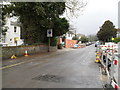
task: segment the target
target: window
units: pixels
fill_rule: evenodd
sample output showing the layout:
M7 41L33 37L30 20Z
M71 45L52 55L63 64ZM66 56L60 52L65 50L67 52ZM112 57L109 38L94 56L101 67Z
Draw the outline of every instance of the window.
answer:
M12 41L12 39L9 40Z
M14 27L14 32L16 32L17 27Z

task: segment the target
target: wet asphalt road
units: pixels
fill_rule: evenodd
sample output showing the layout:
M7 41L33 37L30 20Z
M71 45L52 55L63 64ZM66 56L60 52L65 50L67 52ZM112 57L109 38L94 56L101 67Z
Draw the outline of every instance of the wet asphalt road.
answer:
M73 49L68 49L58 50L57 52L53 52L48 54L39 55L39 54L26 57L22 57L15 60L7 60L3 62L3 66L10 66L11 64L11 67L7 67L3 69L2 77L3 81L3 88L102 88L103 81L102 80L100 76L100 73L98 64L94 63L95 59L95 49L94 45L92 45L85 48Z

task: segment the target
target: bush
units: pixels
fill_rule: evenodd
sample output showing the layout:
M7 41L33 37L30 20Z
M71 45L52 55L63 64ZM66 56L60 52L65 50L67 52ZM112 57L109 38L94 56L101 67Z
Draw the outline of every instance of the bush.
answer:
M50 46L56 46L57 44L57 38L56 37L52 37L51 39L50 37Z
M116 38L115 38L114 42L116 43L120 42L120 37Z
M80 40L81 40L82 43L84 43L88 42L88 38L86 36L82 36Z

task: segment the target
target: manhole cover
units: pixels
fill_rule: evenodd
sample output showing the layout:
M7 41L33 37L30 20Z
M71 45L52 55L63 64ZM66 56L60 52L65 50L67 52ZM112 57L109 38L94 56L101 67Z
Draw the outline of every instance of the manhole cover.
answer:
M42 74L44 75L40 75L32 79L37 80L45 81L52 82L58 82L56 83L63 82L64 81L64 77L62 77L54 75Z

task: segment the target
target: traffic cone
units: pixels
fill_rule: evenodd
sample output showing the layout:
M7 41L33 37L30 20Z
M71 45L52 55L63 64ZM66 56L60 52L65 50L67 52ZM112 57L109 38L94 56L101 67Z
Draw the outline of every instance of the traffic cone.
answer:
M28 56L27 50L25 50L24 56Z
M95 53L100 53L98 51Z
M98 54L100 53L96 53L96 56L100 55Z
M17 58L14 54L13 56L12 54L11 59L16 59Z
M96 52L96 56L99 56L99 52Z
M98 56L96 56L96 58L95 62L99 63L100 61L100 57Z

